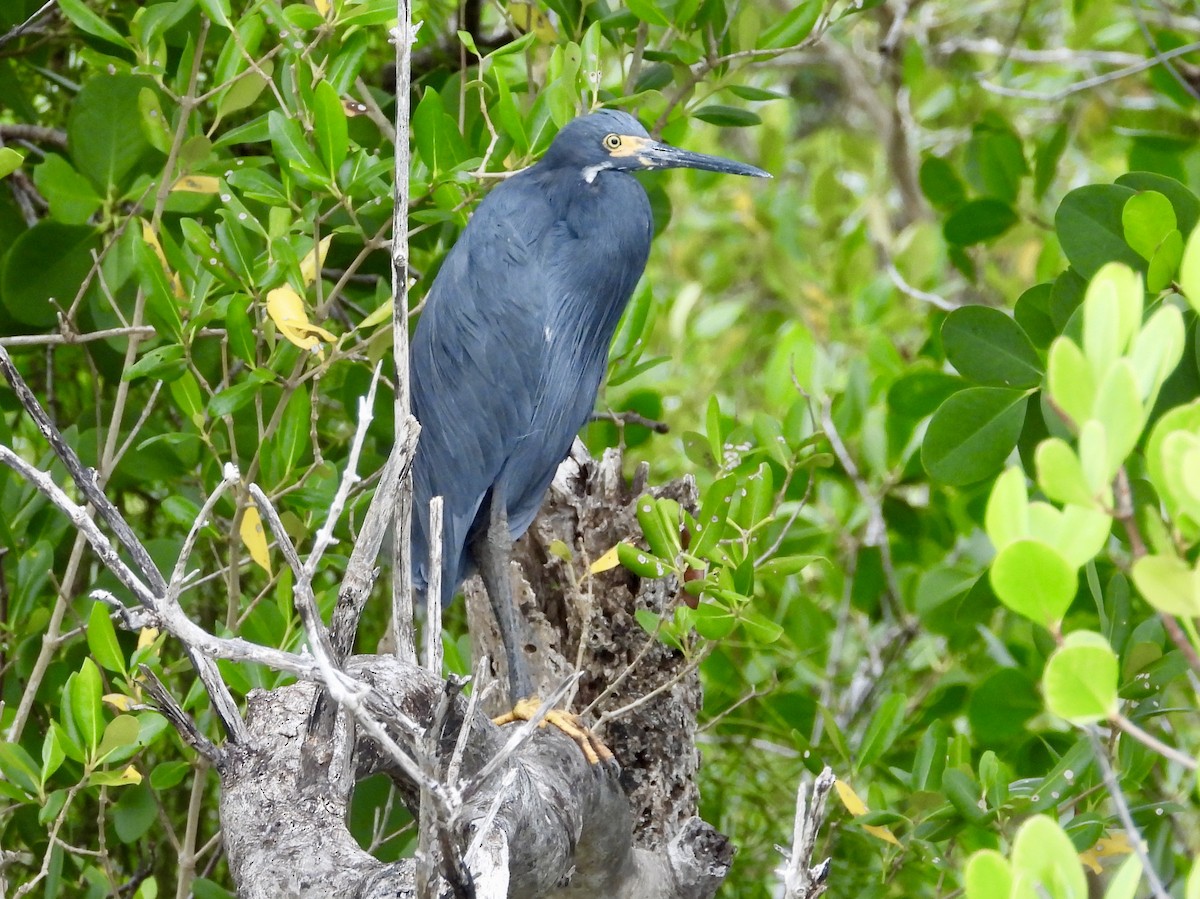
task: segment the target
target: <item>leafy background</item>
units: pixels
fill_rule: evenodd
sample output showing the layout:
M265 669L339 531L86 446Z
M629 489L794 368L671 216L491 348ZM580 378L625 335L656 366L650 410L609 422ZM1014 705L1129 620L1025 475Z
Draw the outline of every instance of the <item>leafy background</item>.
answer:
M411 235L414 309L492 175L531 163L567 120L598 103L626 106L670 142L753 161L776 174L770 184L683 171L645 177L662 234L615 345L601 409L666 421L669 434L598 420L584 434L593 451L621 443L659 482L691 472L704 499L696 519L667 503L647 507L642 544L621 559L642 573L704 571L690 586L701 602L644 625L698 660L706 684L702 813L740 846L724 896L769 896L801 776L830 763L842 783L819 851L833 858L832 894L867 896L1095 894L1197 896L1196 718L1200 428L1196 327L1200 254L1188 240L1200 215L1194 6L1057 3L594 2L541 4L415 4ZM59 13L0 48L0 340L167 570L226 460L265 488L302 541L330 500L374 362L390 355L388 235L392 208L393 3L375 0L291 3L180 0L152 3L59 1ZM214 725L176 647L152 634L117 634L89 591L116 588L62 518L14 474L0 471L0 835L7 888L53 895L226 896L213 775L142 700L136 665L150 664L210 733ZM206 627L289 648L301 641L287 574L260 539L245 493L221 504L187 566L203 573L183 602ZM412 836L380 783L360 786L353 821L364 843L387 858L407 850ZM44 466L51 456L9 392L0 389L0 440ZM360 471L378 470L392 439L391 397L380 397ZM280 682L273 672L222 664L235 693ZM468 648L456 618L447 623L448 664L463 670ZM14 0L0 8L5 31L33 15L41 2ZM330 557L317 597L332 605L340 560ZM347 541L368 500L364 492L340 534ZM372 620L361 638L372 649L386 622Z

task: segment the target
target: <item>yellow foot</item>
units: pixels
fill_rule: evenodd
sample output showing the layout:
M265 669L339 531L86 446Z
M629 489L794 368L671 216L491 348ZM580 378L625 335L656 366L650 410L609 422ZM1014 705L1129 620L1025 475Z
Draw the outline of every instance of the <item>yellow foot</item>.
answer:
M548 724L555 726L569 737L578 745L590 764L613 761L614 757L611 751L581 723L578 716L561 710L551 710L545 714L539 725L543 727ZM493 719L494 724L503 725L519 721L529 721L536 715L541 705L540 700L535 697L518 700L512 711Z

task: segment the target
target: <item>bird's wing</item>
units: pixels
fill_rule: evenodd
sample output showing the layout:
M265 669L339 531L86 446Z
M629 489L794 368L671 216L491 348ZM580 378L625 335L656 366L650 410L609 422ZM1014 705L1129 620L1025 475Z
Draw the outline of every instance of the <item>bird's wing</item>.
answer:
M445 497L444 579L447 600L469 569L464 549L481 504L532 420L543 367L542 299L547 293L536 251L542 220L549 222L549 211L516 204L526 193L509 188L511 181L495 189L479 206L436 277L412 343L412 408L423 427L414 468L415 485L414 550L419 582L422 578L428 543L424 527L429 499L436 494Z

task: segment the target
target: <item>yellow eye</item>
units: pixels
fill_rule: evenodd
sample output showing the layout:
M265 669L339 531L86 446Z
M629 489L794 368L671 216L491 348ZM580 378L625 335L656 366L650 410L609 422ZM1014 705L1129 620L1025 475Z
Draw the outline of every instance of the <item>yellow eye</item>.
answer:
M611 151L619 149L622 144L622 138L616 134L607 134L603 140L604 146Z

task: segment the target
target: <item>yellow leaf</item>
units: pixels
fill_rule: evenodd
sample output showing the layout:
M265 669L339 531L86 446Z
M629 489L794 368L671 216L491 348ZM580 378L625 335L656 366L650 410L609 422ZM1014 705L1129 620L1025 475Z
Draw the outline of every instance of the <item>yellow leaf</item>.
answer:
M557 32L552 20L534 3L521 0L514 0L508 4L508 12L517 28L524 32L534 31L539 40L547 43L554 42L557 37Z
M333 235L326 235L304 258L299 265L304 285L312 286L324 264L328 249Z
M133 702L132 698L122 694L104 694L102 700L121 712L128 712Z
M204 194L215 194L219 192L220 187L218 178L213 176L197 175L183 175L172 186L171 191L190 192Z
M849 813L856 817L866 814L869 810L867 806L849 785L839 779L833 784L842 803ZM862 825L865 831L879 839L897 846L901 845L898 840L891 832L889 828L871 825Z
M139 771L133 765L129 765L122 773L121 784L135 785L141 783L143 778Z
M835 781L835 788L845 808L854 816L859 816L867 813L868 809L866 805L848 784L839 779Z
M317 11L323 16L327 16L330 6L329 0L314 0L314 5Z
M251 506L246 509L241 524L239 533L242 540L253 560L270 575L272 572L267 541L259 512L255 507Z
M182 284L177 274L171 269L156 233L147 220L141 219L143 241L153 249L171 283L173 292L177 299L186 299Z
M609 570L619 565L618 551L619 543L607 551L589 567L590 573L595 574L601 573Z
M158 637L160 632L157 628L144 628L140 631L137 643L137 649L140 650L152 645Z
M1103 869L1101 859L1107 859L1131 854L1134 850L1125 831L1120 831L1110 837L1102 837L1089 849L1079 853L1080 861L1096 874L1101 874Z
M309 322L302 298L290 285L285 285L268 292L266 300L267 312L285 338L302 349L309 350L316 348L319 356L323 359L323 353L318 347L321 338L331 343L337 339L330 332Z
M364 319L357 327L361 329L365 329L370 328L382 323L391 321L393 312L393 301L389 299L385 301Z

